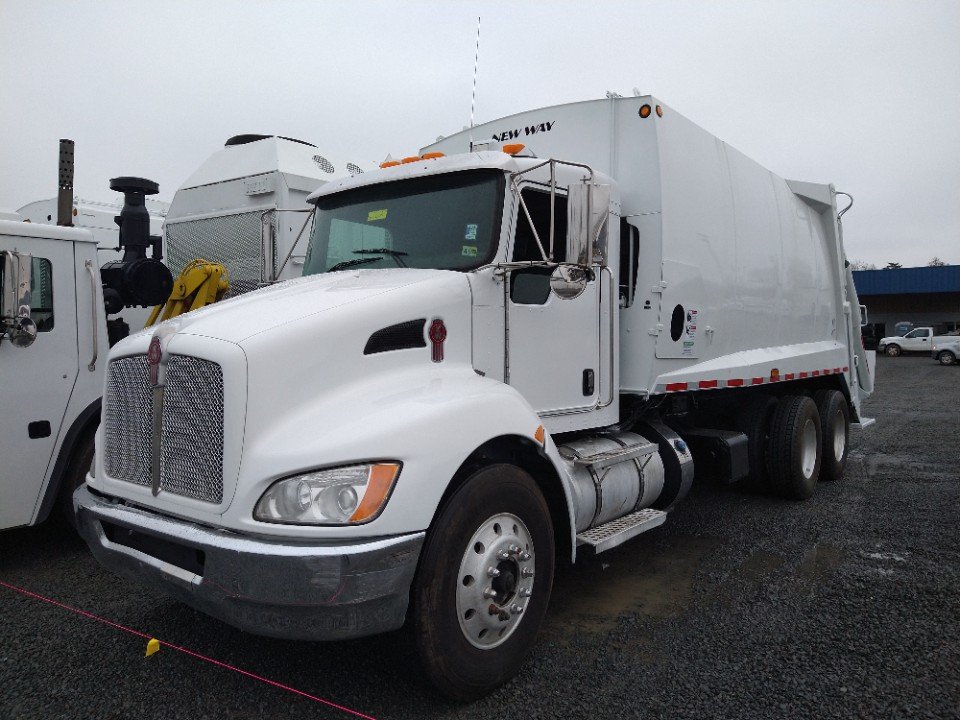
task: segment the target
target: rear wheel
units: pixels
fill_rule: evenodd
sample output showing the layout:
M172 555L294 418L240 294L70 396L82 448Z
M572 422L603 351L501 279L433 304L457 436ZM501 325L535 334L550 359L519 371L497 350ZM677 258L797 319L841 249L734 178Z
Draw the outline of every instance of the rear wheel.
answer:
M554 539L549 510L543 496L530 474L512 465L500 464L478 470L455 492L440 513L429 532L414 585L412 618L418 651L426 674L442 693L455 700L471 700L483 696L513 677L531 648L549 603L554 567Z
M771 421L770 433L766 448L766 463L772 489L781 496L796 499L806 499L814 492L820 473L822 440L820 419L815 402L807 396L783 396L779 401Z
M838 480L842 477L848 456L849 436L849 404L841 392L834 390L819 390L814 396L820 418L822 442L821 449L821 465L820 478L824 480Z
M901 355L902 351L899 345L891 344L886 346L885 353L887 356L894 357Z
M741 408L736 420L736 429L746 435L748 439L748 446L749 476L741 483L744 487L760 492L769 492L769 480L765 462L765 451L770 425L770 421L777 404L776 398L766 395L761 395L753 398Z
M937 359L941 365L953 365L956 361L956 357L952 352L948 351L943 351L939 353Z

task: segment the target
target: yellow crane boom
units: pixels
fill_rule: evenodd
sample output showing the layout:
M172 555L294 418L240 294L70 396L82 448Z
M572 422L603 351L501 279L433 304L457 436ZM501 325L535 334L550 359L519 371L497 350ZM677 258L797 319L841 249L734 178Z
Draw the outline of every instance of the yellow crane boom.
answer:
M147 322L146 327L221 300L229 289L229 280L226 268L221 264L198 258L188 263L176 278L170 296L166 302L154 307Z

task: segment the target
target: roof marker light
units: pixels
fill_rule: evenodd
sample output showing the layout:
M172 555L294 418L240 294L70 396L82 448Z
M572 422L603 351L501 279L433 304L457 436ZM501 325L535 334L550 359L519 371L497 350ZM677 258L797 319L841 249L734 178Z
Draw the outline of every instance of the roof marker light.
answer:
M396 166L400 164L400 162L395 160L390 160L382 163L378 166L382 169Z
M521 143L512 143L503 145L502 150L505 153L511 155L515 155L521 152L525 149L525 145Z
M410 156L402 159L401 163L406 164L416 162L421 160L421 156Z
M663 115L663 111L661 106L660 105L656 105L655 111L658 117L662 117Z
M651 112L651 107L649 104L645 104L640 107L639 112L639 116L644 119L650 116Z
M444 157L446 155L442 152L430 152L425 154L421 156L423 160L436 159Z

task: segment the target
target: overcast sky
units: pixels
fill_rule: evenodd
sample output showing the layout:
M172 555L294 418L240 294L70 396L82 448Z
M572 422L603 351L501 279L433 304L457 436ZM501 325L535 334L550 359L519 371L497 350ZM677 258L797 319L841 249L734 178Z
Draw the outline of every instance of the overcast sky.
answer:
M87 199L111 200L110 176L141 175L159 181L164 200L231 135L248 132L286 135L312 141L331 156L373 166L389 153L402 156L469 123L476 17L482 16L477 122L547 105L603 97L606 90L650 93L783 177L834 184L857 199L844 224L848 257L882 265L890 261L922 266L934 255L960 265L960 1L845 2L519 2L225 2L44 2L40 0L0 0L0 207L14 208L56 194L57 140L63 136L76 140L76 192Z

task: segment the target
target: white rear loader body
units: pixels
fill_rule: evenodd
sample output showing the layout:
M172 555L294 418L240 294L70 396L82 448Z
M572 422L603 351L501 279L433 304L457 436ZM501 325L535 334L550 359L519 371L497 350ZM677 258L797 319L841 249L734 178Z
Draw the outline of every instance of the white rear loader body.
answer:
M833 187L783 181L648 95L547 108L476 126L377 171L331 180L307 198L316 208L300 277L186 315L121 342L111 350L95 468L74 498L84 536L99 561L248 631L280 637L333 640L412 626L428 676L452 698L476 698L510 678L531 646L549 599L555 558L605 550L660 525L698 477L803 500L821 479L840 478L847 456L848 434L872 385L871 362L859 343L859 304L845 261Z

